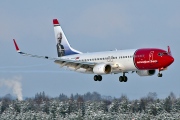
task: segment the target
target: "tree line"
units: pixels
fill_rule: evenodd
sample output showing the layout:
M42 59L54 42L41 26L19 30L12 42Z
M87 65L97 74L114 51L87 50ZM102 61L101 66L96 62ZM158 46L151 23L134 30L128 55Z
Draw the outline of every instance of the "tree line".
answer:
M57 97L50 97L43 92L35 94L35 98L27 98L23 101L19 101L15 99L9 94L4 97L0 98L0 120L7 119L19 119L17 118L26 119L31 119L35 120L41 118L49 120L52 119L70 119L74 120L75 119L79 120L90 119L104 120L113 119L171 119L180 119L180 98L177 98L172 91L167 97L163 99L159 99L155 92L151 92L147 94L147 96L134 100L129 100L126 95L122 95L118 98L113 97L109 96L103 96L96 92L88 92L83 95L77 94L72 94L68 96L62 93Z

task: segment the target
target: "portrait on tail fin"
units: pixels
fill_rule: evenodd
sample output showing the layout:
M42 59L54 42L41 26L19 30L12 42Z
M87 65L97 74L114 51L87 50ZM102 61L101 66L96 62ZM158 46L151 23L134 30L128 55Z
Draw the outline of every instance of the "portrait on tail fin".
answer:
M65 55L65 51L64 46L60 43L62 43L62 35L61 31L58 35L57 33L57 46L56 44L57 47L58 57L64 56Z

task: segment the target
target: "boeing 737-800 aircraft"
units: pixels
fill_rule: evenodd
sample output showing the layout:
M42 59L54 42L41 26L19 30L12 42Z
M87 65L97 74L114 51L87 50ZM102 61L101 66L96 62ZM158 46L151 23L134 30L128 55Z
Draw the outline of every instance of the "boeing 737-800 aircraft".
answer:
M168 45L168 51L163 50L158 48L151 48L133 49L123 50L109 51L99 52L87 53L83 53L79 51L72 48L69 43L57 19L54 19L53 22L55 35L57 52L58 56L57 58L53 58L46 56L42 56L34 55L23 52L21 52L15 40L14 39L14 44L17 52L23 55L28 56L42 58L54 60L54 62L58 64L62 67L66 67L71 70L84 73L95 74L94 76L94 80L97 81L101 81L102 79L102 75L109 74L115 74L122 73L123 75L119 77L119 81L122 82L127 82L127 78L125 74L129 72L135 72L140 76L150 76L154 75L156 70L158 70L158 77L162 77L162 75L161 71L166 70L168 66L172 64L174 61L174 59L171 54L170 48Z

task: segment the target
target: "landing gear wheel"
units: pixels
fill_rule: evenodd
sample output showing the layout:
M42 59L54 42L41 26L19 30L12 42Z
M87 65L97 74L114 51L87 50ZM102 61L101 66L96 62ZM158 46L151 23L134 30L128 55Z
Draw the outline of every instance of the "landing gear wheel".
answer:
M98 80L98 76L96 74L94 77L94 81L97 81Z
M120 76L119 79L120 82L123 82L124 81L123 76Z
M94 77L94 81L102 81L102 76L100 75L95 75Z
M100 75L98 75L98 81L102 81L102 76Z
M128 78L125 76L125 72L123 72L123 76L120 76L119 79L120 82L127 82Z
M162 77L162 73L158 73L158 77Z
M127 82L128 79L125 75L124 78L124 82Z

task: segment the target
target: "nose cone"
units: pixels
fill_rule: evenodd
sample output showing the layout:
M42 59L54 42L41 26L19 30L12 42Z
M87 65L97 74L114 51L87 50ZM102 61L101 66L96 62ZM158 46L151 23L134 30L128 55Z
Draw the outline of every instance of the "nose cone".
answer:
M171 55L170 57L169 60L170 58L170 63L173 63L174 61L174 59Z
M172 64L174 62L174 58L172 56L168 56L167 62L168 66Z

